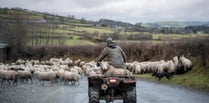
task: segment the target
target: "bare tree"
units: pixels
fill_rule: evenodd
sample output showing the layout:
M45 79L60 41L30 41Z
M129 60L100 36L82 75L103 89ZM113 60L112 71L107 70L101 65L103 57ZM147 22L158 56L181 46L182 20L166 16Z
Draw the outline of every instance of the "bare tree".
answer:
M4 42L5 43L9 44L10 48L10 58L14 59L18 58L18 57L23 55L23 52L27 43L28 38L27 35L27 31L24 25L24 22L20 20L18 19L20 19L19 15L17 15L14 17L14 14L12 18L14 18L14 19L9 22L4 23L0 23L0 41Z

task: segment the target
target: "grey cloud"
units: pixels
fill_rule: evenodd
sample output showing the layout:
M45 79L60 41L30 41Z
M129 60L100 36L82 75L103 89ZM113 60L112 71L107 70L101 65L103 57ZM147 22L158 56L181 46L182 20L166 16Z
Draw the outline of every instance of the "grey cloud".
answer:
M103 5L110 4L108 3L114 2L121 1L119 0L74 0L74 2L78 5L79 5L84 8L88 8L97 7Z

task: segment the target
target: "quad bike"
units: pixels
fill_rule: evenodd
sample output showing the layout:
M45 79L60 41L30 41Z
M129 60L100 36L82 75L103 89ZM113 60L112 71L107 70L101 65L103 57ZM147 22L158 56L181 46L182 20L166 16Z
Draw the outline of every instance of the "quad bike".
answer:
M123 103L135 103L137 102L136 97L136 81L134 76L130 76L116 75L101 75L95 76L95 75L93 76L88 76L88 87L89 103L99 103L100 100L106 100L107 103L112 102L115 100L123 99Z

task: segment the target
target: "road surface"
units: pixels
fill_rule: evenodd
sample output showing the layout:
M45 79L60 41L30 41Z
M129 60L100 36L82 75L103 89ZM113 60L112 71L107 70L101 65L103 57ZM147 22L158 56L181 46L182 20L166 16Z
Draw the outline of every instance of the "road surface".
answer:
M80 85L60 85L55 83L55 84L50 85L50 83L45 83L45 85L41 86L38 80L35 80L33 84L31 85L30 83L26 84L18 84L18 86L8 86L7 84L1 85L0 86L0 103L88 103L87 77L83 77L80 81ZM209 92L200 91L196 90L188 89L180 86L176 86L168 85L157 82L152 82L138 79L137 84L137 103L209 103ZM114 103L123 103L123 101L114 101ZM105 101L100 101L101 103L105 103Z

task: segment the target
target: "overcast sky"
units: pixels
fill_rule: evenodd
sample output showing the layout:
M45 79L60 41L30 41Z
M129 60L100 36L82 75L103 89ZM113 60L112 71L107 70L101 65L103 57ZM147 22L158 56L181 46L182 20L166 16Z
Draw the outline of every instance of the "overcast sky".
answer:
M47 12L51 13L65 16L69 15L73 15L77 18L81 18L83 17L89 20L93 20L95 21L100 19L101 18L111 19L121 21L133 23L140 22L146 22L169 21L209 21L209 0L0 0L0 7L6 7L10 8L14 7L18 7L31 10L43 12Z

